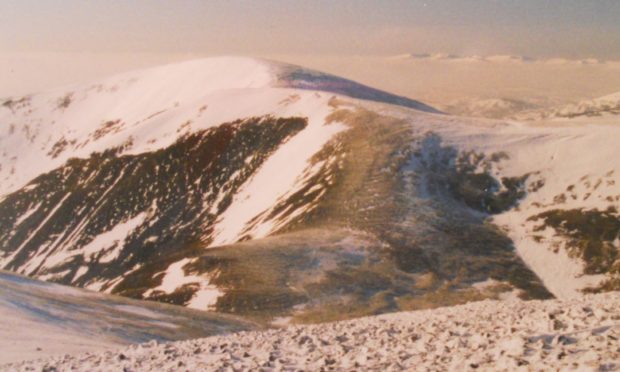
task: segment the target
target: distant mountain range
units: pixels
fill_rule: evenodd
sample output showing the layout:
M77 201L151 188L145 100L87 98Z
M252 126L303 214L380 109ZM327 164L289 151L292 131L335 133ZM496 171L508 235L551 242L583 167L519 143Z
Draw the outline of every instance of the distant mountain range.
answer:
M426 61L467 62L504 63L539 63L553 65L600 65L605 64L614 65L620 65L620 61L610 60L602 60L594 58L583 58L579 59L561 58L536 58L527 56L517 55L463 55L444 53L411 53L394 56L393 58Z
M542 109L538 103L525 100L521 100L508 98L469 98L467 99L460 99L445 105L441 106L441 109L448 113L460 116L484 118L499 119L509 118L520 113L533 111Z
M586 100L572 104L554 104L535 99L489 98L473 98L461 99L439 106L441 110L454 115L483 118L521 120L519 121L580 119L590 120L598 118L613 118L620 114L620 92L591 100Z
M564 105L550 109L534 111L527 111L520 113L517 117L524 120L545 120L581 119L590 120L598 118L613 118L620 115L620 92L608 95L598 98L590 100L586 100L573 104Z

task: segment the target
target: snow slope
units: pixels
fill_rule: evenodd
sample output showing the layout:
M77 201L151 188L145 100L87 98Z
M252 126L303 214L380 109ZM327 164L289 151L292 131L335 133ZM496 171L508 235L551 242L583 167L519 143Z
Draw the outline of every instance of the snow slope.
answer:
M66 162L69 157L86 157L92 153L123 145L131 139L132 145L129 151L135 153L156 150L172 143L181 135L177 130L185 121L192 120L191 130L202 129L241 117L259 116L269 113L274 105L266 103L283 99L287 94L270 94L265 91L274 78L267 64L248 59L223 58L188 62L128 73L85 86L70 86L55 91L18 98L10 98L4 102L1 119L4 133L1 138L4 155L2 171L2 194L15 190L38 175L55 168ZM32 151L19 157L13 156L26 146ZM235 111L226 109L234 102Z
M543 123L504 122L487 120L452 119L447 121L441 120L429 120L421 125L427 130L438 134L446 143L464 151L474 151L485 155L501 154L502 160L495 164L485 164L497 178L527 176L528 191L515 207L491 217L492 222L502 228L512 240L521 258L542 280L549 291L559 298L577 297L584 288L596 287L609 278L604 271L597 273L584 273L586 260L577 253L569 253L570 240L550 226L540 230L541 222L536 216L552 211L593 211L600 212L611 210L612 219L620 222L620 184L617 177L620 172L620 162L616 161L620 155L617 140L620 136L620 127L616 123L600 122L593 120L576 123L570 121ZM612 252L620 249L620 231L617 227L610 230L614 236L608 239ZM617 265L617 258L612 257L612 265Z
M186 132L204 129L240 118L269 115L286 116L302 112L309 115L319 103L326 103L330 95L318 96L308 90L329 92L337 89L339 93L366 96L365 92L382 93L380 100L402 99L343 79L302 69L297 67L247 58L223 57L191 61L131 72L86 85L69 86L49 92L4 99L0 110L2 161L0 195L13 191L40 174L58 167L72 157L86 157L92 153L130 144L124 153L133 154L156 150L169 145ZM272 87L290 87L300 87L296 90L276 89ZM293 92L298 95L294 100L286 101ZM419 109L433 109L419 103ZM30 151L25 154L20 150L27 147ZM416 101L406 100L408 104L414 105Z
M122 298L29 279L21 276L2 271L0 277L0 364L87 351L112 350L128 344L153 340L160 341L185 339L255 328L253 324L231 317L198 312L178 307Z

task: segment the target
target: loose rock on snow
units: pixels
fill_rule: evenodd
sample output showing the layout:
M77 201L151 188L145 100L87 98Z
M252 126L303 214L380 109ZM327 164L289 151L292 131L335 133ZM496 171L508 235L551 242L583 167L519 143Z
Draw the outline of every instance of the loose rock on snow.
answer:
M256 370L272 371L323 370L380 370L384 371L413 370L527 370L535 369L620 370L620 293L607 293L568 300L528 301L485 301L438 309L398 313L316 325L297 325L284 328L240 333L172 343L151 342L130 347L118 352L89 353L75 356L64 356L3 366L0 370L22 371L59 370L108 371L112 370L135 371L151 370L164 371L204 370L225 371Z

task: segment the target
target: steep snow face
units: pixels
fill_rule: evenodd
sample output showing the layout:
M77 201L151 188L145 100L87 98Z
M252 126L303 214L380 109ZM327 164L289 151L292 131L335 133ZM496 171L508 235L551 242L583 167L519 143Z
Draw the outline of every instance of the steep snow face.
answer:
M312 81L304 84L305 75L299 75L300 68L244 58L218 58L189 62L129 73L89 85L68 87L61 90L19 98L6 99L0 108L0 140L3 150L0 166L0 192L3 196L0 218L1 242L0 265L21 273L107 292L113 291L129 275L165 251L171 253L199 240L210 247L264 237L286 226L312 209L323 194L310 191L312 198L305 203L295 204L288 202L308 186L328 159L315 163L311 159L338 134L347 127L328 118L336 108L330 104L333 90L388 101L395 96L328 75L312 73ZM182 301L190 306L210 307L219 292L208 284L209 275L202 277L185 273L182 265L177 271L180 286L195 285L205 287ZM168 294L157 284L170 262L162 262L155 270L148 294L155 296ZM411 100L405 102L397 97L395 103L414 104ZM302 84L301 89L290 88Z
M214 238L211 245L215 246L235 243L240 237L251 238L261 238L285 225L298 215L304 212L310 205L284 218L276 219L268 219L264 217L251 225L248 224L259 215L269 216L279 200L285 200L305 186L318 169L317 167L308 168L312 156L321 150L326 143L336 134L344 130L345 126L339 123L332 123L325 126L325 119L332 109L318 101L316 106L308 107L308 111L317 113L309 121L306 129L296 136L282 145L242 187L234 197L232 204L219 218L215 226Z
M242 186L252 183L253 177L272 179L279 174L300 185L304 184L296 172L314 174L308 158L333 134L328 128L339 129L336 123L328 124L325 136L319 136L316 147L296 146L293 152L301 150L297 168L275 169L269 163L281 164L281 151L290 156L287 144L294 143L300 134L305 141L324 126L322 121L314 122L315 128L307 137L308 120L300 118L280 119L264 117L229 123L184 136L171 146L154 152L120 156L114 151L96 154L84 159L74 159L58 169L40 176L23 190L10 194L0 206L0 229L3 266L22 273L83 286L97 290L110 291L128 274L148 261L161 258L162 251L172 253L196 241L204 241L209 246L215 245L213 232L216 225L223 231L219 223L228 209L238 210L235 203L244 203L246 199L234 198ZM246 224L270 208L292 190L281 188L276 184L272 193L259 200L259 208L242 215L238 230L223 230L233 242L243 237ZM279 226L286 223L286 218L263 216L260 220L268 225ZM259 238L269 233L271 229L263 229L253 234Z

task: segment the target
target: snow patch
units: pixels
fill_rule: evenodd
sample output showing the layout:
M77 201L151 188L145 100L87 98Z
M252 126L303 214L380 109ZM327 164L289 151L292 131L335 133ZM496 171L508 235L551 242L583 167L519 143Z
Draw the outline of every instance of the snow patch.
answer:
M251 178L245 183L234 197L232 203L220 216L215 226L214 237L210 247L234 243L248 232L254 238L259 238L268 235L273 229L274 221L263 221L250 231L246 231L247 224L257 216L268 211L287 195L293 193L304 185L299 178L310 165L310 159L336 134L346 129L345 125L338 123L325 124L325 119L331 110L323 99L306 100L302 111L309 116L307 127L295 136L279 147L273 155L269 157Z
M29 209L17 219L14 223L14 227L18 226L26 220L33 214L38 210L42 203L43 202L39 202L39 203Z
M169 265L165 272L160 285L154 288L148 290L143 294L143 298L147 298L157 291L161 291L167 294L171 294L184 285L196 283L200 285L200 289L195 293L187 305L187 307L202 310L206 310L213 307L216 303L218 298L224 294L217 287L209 283L210 278L206 276L188 275L185 272L184 267L195 260L186 258Z
M125 239L133 233L139 226L143 224L147 216L147 213L143 212L134 217L118 224L108 231L101 234L94 238L90 243L83 247L81 249L85 256L90 256L91 258L101 252L111 247L111 249L107 251L99 258L99 262L104 263L108 263L117 258L122 251Z

